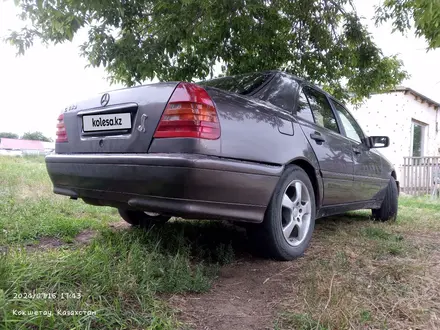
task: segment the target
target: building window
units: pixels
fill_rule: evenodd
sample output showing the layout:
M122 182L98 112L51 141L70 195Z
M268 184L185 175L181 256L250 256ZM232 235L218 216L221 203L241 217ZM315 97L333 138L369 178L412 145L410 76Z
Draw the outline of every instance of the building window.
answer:
M412 157L420 157L424 156L424 150L425 130L427 125L413 120L412 125Z

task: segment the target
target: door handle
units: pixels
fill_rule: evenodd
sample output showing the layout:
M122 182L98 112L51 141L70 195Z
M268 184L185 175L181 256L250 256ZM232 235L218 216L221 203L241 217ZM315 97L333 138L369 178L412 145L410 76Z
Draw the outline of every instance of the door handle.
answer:
M357 147L353 147L353 152L357 155L361 154L361 150Z
M315 132L315 133L310 134L310 138L316 141L317 144L321 144L326 141L325 140L319 132Z

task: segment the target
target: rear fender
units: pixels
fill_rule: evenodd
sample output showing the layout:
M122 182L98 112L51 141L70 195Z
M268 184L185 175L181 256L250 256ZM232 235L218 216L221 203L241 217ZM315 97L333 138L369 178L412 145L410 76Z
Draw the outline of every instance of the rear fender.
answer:
M295 116L269 103L238 95L225 92L218 89L207 87L206 89L215 103L220 122L221 130L220 138L216 140L210 140L187 138L176 138L154 139L149 150L150 153L195 153L266 164L283 166L294 163L307 164L314 170L309 172L315 174L317 185L318 195L323 196L322 180L320 175L318 161ZM316 205L320 206L320 199Z

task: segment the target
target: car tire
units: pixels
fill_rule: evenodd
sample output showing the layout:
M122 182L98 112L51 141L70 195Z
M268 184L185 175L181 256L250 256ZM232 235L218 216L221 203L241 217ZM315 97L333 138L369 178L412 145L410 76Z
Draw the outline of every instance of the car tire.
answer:
M386 189L385 196L380 208L376 209L372 209L372 216L374 220L381 221L392 221L396 220L398 211L398 191L397 184L394 178L392 176Z
M289 165L285 170L278 183L265 214L264 219L262 223L248 228L248 235L253 242L255 247L266 256L279 260L286 261L292 260L303 255L310 242L314 228L316 212L315 201L315 196L312 184L306 172L298 166L294 165ZM299 190L300 196L297 195Z
M119 208L118 210L121 217L128 223L133 226L137 227L148 228L154 225L158 225L166 223L170 218L169 216L160 215L160 214L152 216L153 215L149 215L145 212L137 210L131 210L123 209Z

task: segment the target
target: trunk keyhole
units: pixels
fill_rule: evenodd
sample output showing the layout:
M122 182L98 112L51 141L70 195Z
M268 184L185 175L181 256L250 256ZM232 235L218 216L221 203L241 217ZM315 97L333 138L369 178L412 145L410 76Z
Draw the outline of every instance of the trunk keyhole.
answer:
M102 149L104 142L102 138L99 142L99 145Z

